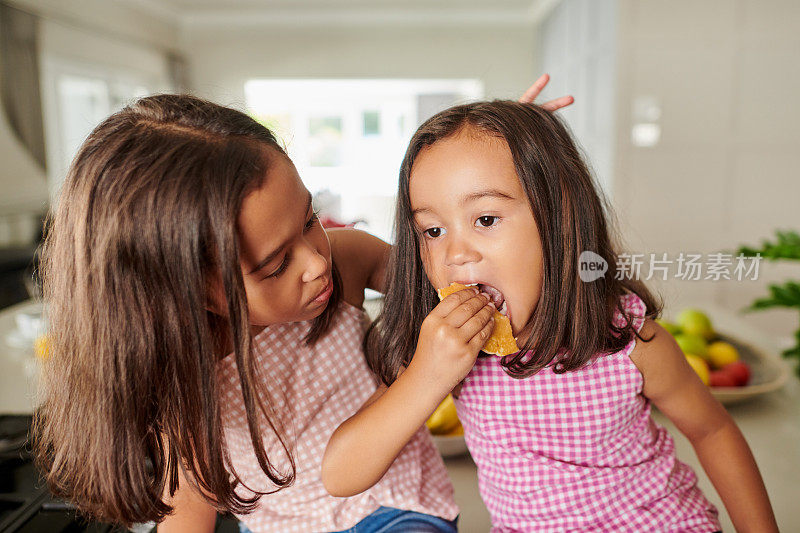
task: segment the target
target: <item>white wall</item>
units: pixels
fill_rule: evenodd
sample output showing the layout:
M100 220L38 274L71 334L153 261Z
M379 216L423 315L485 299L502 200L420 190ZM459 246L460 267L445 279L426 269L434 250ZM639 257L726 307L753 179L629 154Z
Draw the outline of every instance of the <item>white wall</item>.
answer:
M617 0L561 0L542 21L537 30L538 52L538 71L550 73L551 80L542 96L542 102L566 94L574 95L576 103L560 112L587 157L601 186L607 194L611 194L613 183L615 113L617 38Z
M400 25L352 26L325 27L320 25L310 26L248 28L190 27L184 32L183 47L189 61L193 89L200 95L228 104L244 105L243 84L247 79L257 77L280 78L476 78L483 81L487 98L517 98L534 79L534 32L530 24L504 25L484 25L477 23L471 25L447 27Z
M800 230L800 105L796 102L800 89L800 3L792 0L722 0L692 1L620 0L619 65L616 172L614 195L631 249L644 252L697 252L702 254L734 249L742 244L756 245L764 238L771 238L776 228ZM796 263L763 264L758 282L706 282L674 281L661 285L668 302L705 297L736 311L767 292L766 283L800 278L800 267ZM655 147L635 147L631 142L634 102L641 96L654 98L661 106L661 139ZM775 310L746 315L753 324L784 338L798 327L796 311Z

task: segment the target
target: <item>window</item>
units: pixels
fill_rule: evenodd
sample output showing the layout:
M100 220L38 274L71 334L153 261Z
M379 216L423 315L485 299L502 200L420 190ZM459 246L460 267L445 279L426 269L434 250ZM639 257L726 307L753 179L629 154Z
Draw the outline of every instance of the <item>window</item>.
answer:
M309 118L308 137L309 152L308 163L314 167L334 167L342 165L342 116L318 116Z
M63 61L48 60L45 64L44 81L45 119L45 131L47 148L48 176L51 192L58 190L75 155L90 132L104 119L134 99L154 92L156 84L149 80L108 69Z
M249 80L245 85L245 95L249 114L273 131L283 141L305 184L314 196L315 206L323 216L340 223L352 223L386 240L390 240L399 167L411 136L418 125L433 114L453 104L481 98L483 94L482 84L475 80L258 80Z
M363 134L365 137L373 135L380 135L380 122L379 124L380 115L379 111L365 111L363 114ZM402 121L402 117L398 118Z

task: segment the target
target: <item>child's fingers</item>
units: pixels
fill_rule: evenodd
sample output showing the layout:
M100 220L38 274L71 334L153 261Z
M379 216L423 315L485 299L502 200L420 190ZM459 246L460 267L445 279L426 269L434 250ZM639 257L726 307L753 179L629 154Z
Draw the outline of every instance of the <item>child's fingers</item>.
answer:
M433 310L431 314L436 315L443 319L445 319L452 311L465 302L474 297L479 293L477 287L468 287L468 288L454 293L444 298Z
M550 78L548 74L543 74L526 90L524 94L520 97L519 102L524 103L533 103L536 98L548 83Z
M460 328L480 311L489 301L489 297L484 294L478 294L459 305L445 317L445 322L455 328ZM464 339L472 338L470 336Z
M481 309L464 323L459 330L464 340L469 343L477 335L488 325L492 325L489 329L490 335L493 328L493 315L495 310L494 305L490 302Z
M468 343L470 347L476 350L480 350L484 346L491 335L495 326L493 317L494 309L492 306L488 321L475 333Z
M559 109L570 105L574 102L574 98L570 95L565 95L542 104L542 108L550 112L553 112Z

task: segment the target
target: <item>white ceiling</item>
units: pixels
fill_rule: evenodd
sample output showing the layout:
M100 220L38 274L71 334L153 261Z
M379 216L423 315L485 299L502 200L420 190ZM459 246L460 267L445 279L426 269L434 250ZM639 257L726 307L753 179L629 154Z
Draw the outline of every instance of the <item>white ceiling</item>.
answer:
M431 23L441 24L482 23L534 24L561 0L319 0L115 0L119 3L183 26L215 26L263 24L331 24Z

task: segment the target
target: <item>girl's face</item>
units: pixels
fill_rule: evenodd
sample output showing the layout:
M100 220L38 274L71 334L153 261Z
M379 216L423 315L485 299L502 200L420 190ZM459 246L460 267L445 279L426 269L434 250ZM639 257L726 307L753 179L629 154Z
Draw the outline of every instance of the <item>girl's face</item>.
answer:
M311 195L302 183L294 165L284 155L273 155L267 176L262 187L245 196L238 219L241 261L251 324L257 326L266 326L270 324L311 320L323 312L332 293L331 249L327 236L311 207Z
M498 309L505 307L515 333L522 342L526 341L524 328L531 316L540 297L543 265L541 241L530 205L515 170L511 154L506 141L466 127L455 134L422 149L413 164L409 183L412 220L421 243L422 261L428 278L435 288L444 287L455 281L464 284L478 283L491 294Z

